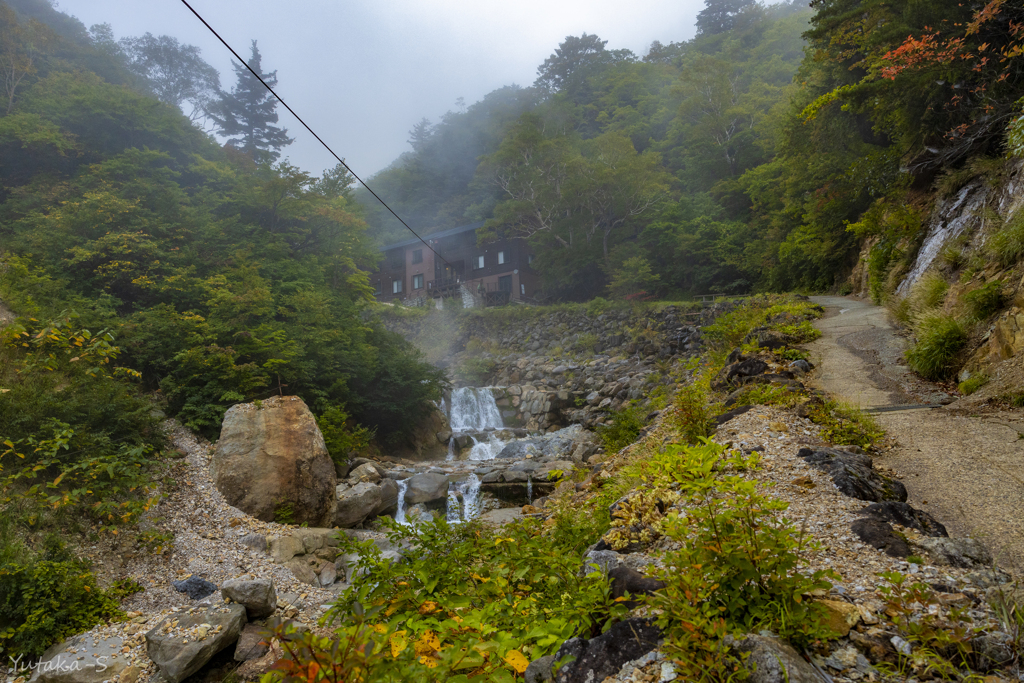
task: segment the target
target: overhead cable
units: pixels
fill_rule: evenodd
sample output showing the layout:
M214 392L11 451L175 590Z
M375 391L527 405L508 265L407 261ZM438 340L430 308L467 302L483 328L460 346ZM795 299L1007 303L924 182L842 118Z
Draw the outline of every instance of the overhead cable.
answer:
M451 268L454 274L455 267L442 256L414 230L363 180L354 172L344 159L339 156L264 80L204 18L185 0L180 0L234 56L294 117L360 184L384 206L401 224L442 261Z

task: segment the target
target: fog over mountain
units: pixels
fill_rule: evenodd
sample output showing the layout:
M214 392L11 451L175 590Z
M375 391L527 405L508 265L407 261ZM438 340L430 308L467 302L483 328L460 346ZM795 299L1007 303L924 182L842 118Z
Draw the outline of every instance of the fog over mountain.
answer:
M283 5L267 0L241 1L192 0L191 4L246 58L250 40L258 39L265 69L278 70L279 93L364 177L381 169L408 148L408 132L423 116L434 121L448 110L458 110L461 97L467 106L503 84L531 85L537 68L567 35L595 33L608 41L608 49L630 49L642 56L652 41L682 41L694 36L694 20L703 0L640 0L628 6L607 0L521 1L513 4L481 3L469 0L313 1ZM58 8L79 18L87 26L110 22L116 37L166 34L202 49L204 59L220 71L223 88L234 84L229 54L179 0L155 0L127 3L122 0L59 0ZM315 174L334 164L330 156L282 110L281 122L297 140L284 151L292 162Z

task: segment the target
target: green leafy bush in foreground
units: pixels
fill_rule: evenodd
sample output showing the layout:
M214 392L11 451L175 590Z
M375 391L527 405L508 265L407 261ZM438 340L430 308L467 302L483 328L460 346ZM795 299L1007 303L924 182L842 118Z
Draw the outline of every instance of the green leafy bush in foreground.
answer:
M940 313L932 313L921 318L916 327L917 343L907 351L906 356L911 369L927 379L938 380L948 379L955 373L960 355L968 340L968 334L962 323L951 315Z
M534 519L492 530L474 523L450 525L443 519L414 527L388 526L388 537L395 543L409 544L401 562L383 557L374 542L357 543L342 537L339 549L362 555L356 570L363 576L333 605L326 619L339 627L337 644L281 629L281 638L293 651L292 664L281 664L283 673L308 672L310 660L318 660L328 680L347 681L358 675L365 681L512 681L531 660L555 652L564 640L575 635L596 636L624 614L626 607L612 599L608 580L601 572L581 573L582 552L604 529L592 526L595 515L569 515L546 527Z
M98 588L94 577L83 563L72 558L59 561L42 560L29 566L7 565L0 567L0 624L5 625L0 631L0 652L12 656L38 657L52 644L89 629L100 622L121 616L115 596Z

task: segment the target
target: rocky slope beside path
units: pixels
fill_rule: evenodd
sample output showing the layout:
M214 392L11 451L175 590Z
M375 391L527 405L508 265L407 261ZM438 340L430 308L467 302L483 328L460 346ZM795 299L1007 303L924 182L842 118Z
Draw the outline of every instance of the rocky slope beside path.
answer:
M1024 457L1024 417L1020 411L1001 410L956 400L940 388L913 375L902 360L906 342L891 323L885 309L852 297L813 297L830 312L815 324L824 336L807 346L820 370L813 383L839 399L863 409L936 403L943 407L878 412L875 417L897 443L882 459L905 483L909 492L908 502L940 519L954 536L974 536L989 546L998 564L1019 574L1024 568L1024 477L1020 465Z

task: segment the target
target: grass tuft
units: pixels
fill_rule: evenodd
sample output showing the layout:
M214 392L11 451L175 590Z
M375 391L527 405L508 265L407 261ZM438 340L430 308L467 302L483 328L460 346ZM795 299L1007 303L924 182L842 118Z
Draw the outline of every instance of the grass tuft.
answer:
M951 315L940 313L929 313L918 319L916 327L917 343L907 351L906 356L911 369L927 379L936 380L944 380L950 378L956 371L959 359L968 339L967 331L961 322Z

